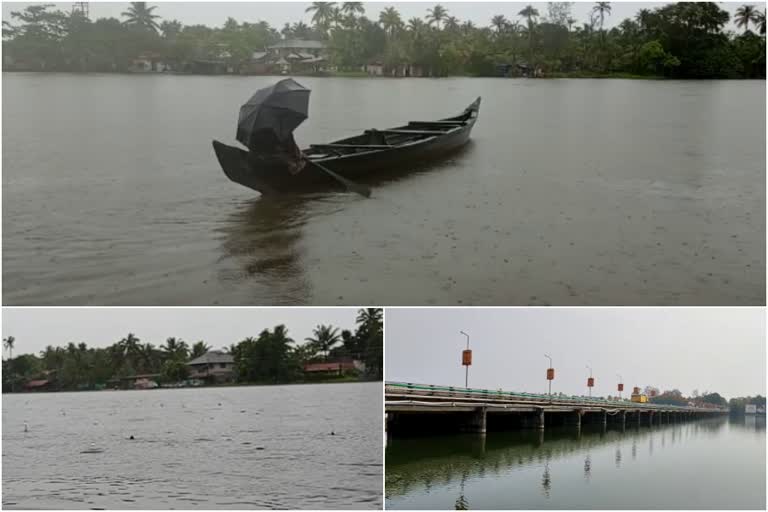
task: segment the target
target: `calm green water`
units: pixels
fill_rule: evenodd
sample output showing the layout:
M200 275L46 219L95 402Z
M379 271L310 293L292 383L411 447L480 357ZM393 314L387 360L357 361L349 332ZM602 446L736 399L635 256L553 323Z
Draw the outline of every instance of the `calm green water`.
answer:
M541 432L533 431L409 439L389 439L386 451L386 486L385 507L389 509L552 509L766 509L766 443L765 418L730 419L719 418L674 425L606 430L566 428Z

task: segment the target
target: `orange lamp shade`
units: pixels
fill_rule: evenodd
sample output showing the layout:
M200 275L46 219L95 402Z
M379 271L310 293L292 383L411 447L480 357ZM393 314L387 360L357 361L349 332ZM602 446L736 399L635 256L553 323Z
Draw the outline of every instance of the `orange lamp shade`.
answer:
M619 383L618 386L618 391L621 392L624 390L624 385L623 383Z
M554 380L555 376L555 372L554 368L550 368L548 369L547 370L547 380Z
M470 366L472 363L472 351L468 349L462 352L462 365L466 366Z
M594 386L594 378L590 377L587 382L588 387L590 387L590 388Z
M634 387L633 390L633 394L639 395L640 393L640 388L638 387Z
M657 393L656 390L651 390L650 392L650 396L655 397Z

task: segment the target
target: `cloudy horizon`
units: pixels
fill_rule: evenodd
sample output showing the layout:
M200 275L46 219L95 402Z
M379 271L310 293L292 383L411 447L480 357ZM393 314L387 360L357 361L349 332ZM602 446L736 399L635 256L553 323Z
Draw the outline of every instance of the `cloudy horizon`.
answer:
M547 392L546 369L550 365L544 354L551 355L556 373L552 391L575 395L586 395L587 365L591 366L595 382L593 396L615 395L620 374L625 385L625 396L634 387L655 386L662 391L676 389L689 397L694 390L716 392L726 397L765 395L766 364L765 319L762 308L610 308L414 309L387 308L385 334L385 380L441 385L464 386L465 372L459 361L467 339L458 331L463 330L469 334L474 361L469 371L469 387L539 393Z

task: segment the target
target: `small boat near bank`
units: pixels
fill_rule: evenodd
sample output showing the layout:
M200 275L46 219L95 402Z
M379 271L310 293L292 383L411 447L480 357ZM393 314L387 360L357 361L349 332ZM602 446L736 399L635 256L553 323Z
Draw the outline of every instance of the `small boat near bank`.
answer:
M412 121L394 128L365 130L362 134L323 144L313 144L308 148L296 151L296 158L286 156L291 152L284 152L280 158L261 157L254 141L254 133L264 133L265 129L271 128L270 137L295 144L289 133L305 119L309 91L287 78L269 90L285 82L291 82L282 95L272 92L265 94L273 99L264 100L263 90L257 92L241 110L237 139L249 147L249 151L213 140L214 151L225 174L230 180L264 194L292 194L309 192L338 187L340 183L353 190L358 191L356 183L404 171L425 163L441 159L458 150L469 141L471 131L478 118L481 99L477 98L458 115L432 121ZM254 115L253 104L258 104L259 109ZM288 100L289 95L296 95L296 101ZM265 109L264 104L271 101L273 105ZM299 88L307 93L299 97ZM243 120L249 123L244 129Z

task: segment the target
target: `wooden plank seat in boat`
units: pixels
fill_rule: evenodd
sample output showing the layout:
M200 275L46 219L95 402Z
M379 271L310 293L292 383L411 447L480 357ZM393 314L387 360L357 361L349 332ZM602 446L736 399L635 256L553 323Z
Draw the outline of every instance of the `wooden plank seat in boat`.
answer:
M376 130L376 132L386 134L400 134L423 135L442 135L448 133L443 130L421 130L399 129L387 129L385 130Z
M462 126L467 123L464 121L411 121L408 125L441 125L445 126L450 125Z
M311 144L309 147L319 149L390 149L394 146L391 145L377 144Z

